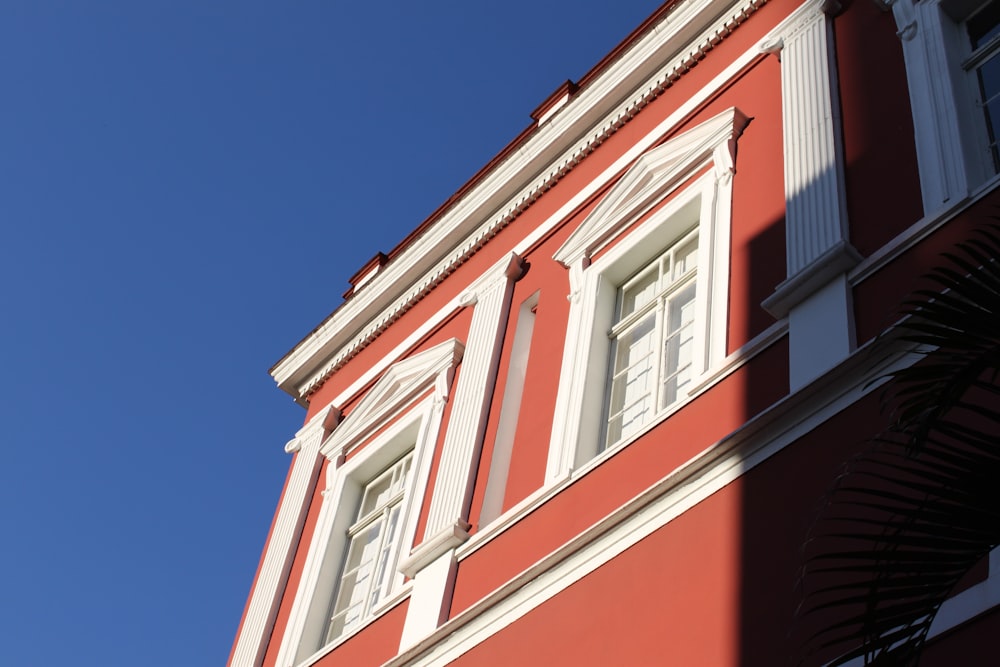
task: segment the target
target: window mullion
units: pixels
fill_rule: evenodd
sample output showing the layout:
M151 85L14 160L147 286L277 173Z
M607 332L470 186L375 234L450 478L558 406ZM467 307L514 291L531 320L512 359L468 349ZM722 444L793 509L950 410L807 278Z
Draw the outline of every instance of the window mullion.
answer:
M360 517L348 530L348 536L352 537L366 528L376 521L381 517L383 508L387 506L393 506L401 502L405 490L400 490L385 502L382 507L370 512L363 517Z
M663 378L664 368L663 369L664 358L663 349L665 340L664 335L667 313L665 309L666 297L660 297L657 304L657 308L655 328L655 348L654 353L655 357L652 367L656 369L655 376L652 381L653 386L652 389L652 411L654 415L661 410L661 399L662 395L661 386Z
M383 508L378 519L382 525L378 547L375 553L375 560L372 567L372 572L370 584L366 593L364 613L365 617L370 614L373 606L374 593L383 585L383 579L384 573L379 570L382 564L382 555L387 546L387 543L390 538L390 532L389 515L394 505L388 502Z

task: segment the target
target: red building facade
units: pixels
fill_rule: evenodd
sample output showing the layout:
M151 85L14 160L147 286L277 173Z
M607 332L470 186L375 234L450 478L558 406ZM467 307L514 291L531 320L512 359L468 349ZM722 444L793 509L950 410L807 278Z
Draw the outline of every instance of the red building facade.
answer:
M990 66L1000 14L993 5L946 0L845 1L681 0L666 3L578 83L562 86L532 115L536 122L388 255L378 255L353 277L344 303L271 369L277 384L307 408L305 425L287 445L291 467L231 655L230 665L280 667L352 665L773 665L787 662L801 551L815 508L842 463L882 426L867 347L924 270L994 205L999 161L989 100L1000 88ZM945 605L935 627L926 662L979 653L1000 596L999 579L986 575Z

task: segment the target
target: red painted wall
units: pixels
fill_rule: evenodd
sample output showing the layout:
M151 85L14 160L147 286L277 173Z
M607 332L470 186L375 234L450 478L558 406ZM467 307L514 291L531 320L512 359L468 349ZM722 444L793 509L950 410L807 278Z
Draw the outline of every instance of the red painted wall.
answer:
M872 2L855 2L834 22L842 117L849 234L852 244L866 257L921 218L922 212L911 111L900 40L894 35L897 29L891 12L883 12Z
M793 649L788 631L797 601L796 582L803 542L820 498L841 465L884 422L871 395L812 430L796 442L462 656L455 664L476 665L544 664L549 665L784 665ZM782 337L637 440L617 451L460 562L449 615L455 618L688 461L788 394L788 343ZM867 3L850 3L834 23L838 65L850 239L864 256L874 254L922 216L905 71L892 17ZM778 57L759 54L717 95L702 104L660 141L665 141L734 106L753 119L739 139L734 180L727 351L736 351L775 323L759 305L786 276L780 65ZM322 409L539 226L778 23L795 5L777 0L767 4L566 175L311 395L308 418ZM530 268L516 285L469 516L476 532L495 441L519 303L538 291L539 299L503 505L507 510L542 486L555 409L569 310L569 273L551 257L613 186L612 181L520 254ZM858 340L863 343L892 321L886 308L916 287L915 277L1000 204L1000 194L995 194L867 277L853 289ZM405 600L320 660L320 666L379 664L395 655L407 608ZM458 309L408 351L409 355L453 336L466 341L473 309ZM275 626L275 637L282 633L303 566L305 548L299 548ZM961 629L972 659L1000 620L996 614ZM445 413L417 535L422 535L451 405ZM932 644L926 664L948 664L948 636ZM320 502L316 489L301 543L311 540ZM339 405L349 412L372 383ZM273 641L264 664L273 666L277 645Z
M544 665L704 665L714 667L787 664L795 651L795 637L788 634L799 598L797 583L802 547L820 499L847 457L864 446L866 436L876 431L881 423L875 396L870 396L824 422L796 442L703 501L463 655L456 665L515 665L527 655Z
M404 600L374 621L366 626L338 647L313 664L317 667L359 667L380 665L397 654L399 642L408 607L408 600Z
M787 351L784 344L778 344L690 403L638 440L620 449L595 468L460 563L451 611L453 617L577 535L741 425L748 413L753 414L787 393Z

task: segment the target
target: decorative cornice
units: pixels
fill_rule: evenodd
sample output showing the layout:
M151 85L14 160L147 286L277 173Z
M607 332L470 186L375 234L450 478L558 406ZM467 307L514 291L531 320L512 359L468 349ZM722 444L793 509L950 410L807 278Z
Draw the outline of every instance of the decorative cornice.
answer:
M423 568L448 550L458 547L469 539L471 524L461 519L457 519L451 524L446 526L432 537L425 540L411 551L410 555L399 564L398 570L408 577L413 578Z
M836 276L851 270L861 262L861 256L851 244L845 241L839 241L798 273L779 284L772 293L760 305L776 318L780 319L786 316L791 309L828 282Z
M638 217L647 212L665 196L709 160L713 163L717 179L724 180L733 174L736 141L750 120L736 108L730 108L725 111L653 149L639 158L614 187L554 254L554 259L567 268L584 263Z
M345 304L273 367L272 374L282 389L301 401L481 248L602 143L632 119L643 108L670 87L768 0L704 0L684 3L641 37L620 59L610 64L603 74L579 91L570 102L526 140L524 146L498 165L470 193L456 201L429 230L371 279L366 288ZM569 136L581 137L560 154L559 149ZM698 32L697 26L710 22L708 28ZM440 248L453 248L442 258ZM580 127L594 128L581 136ZM527 184L516 191L517 182ZM476 227L474 220L487 220ZM721 16L713 22L707 17Z
M321 447L320 452L332 461L338 460L380 427L403 407L433 386L436 393L435 398L444 400L449 390L454 369L462 358L465 346L456 339L451 339L391 366L382 377L340 424Z

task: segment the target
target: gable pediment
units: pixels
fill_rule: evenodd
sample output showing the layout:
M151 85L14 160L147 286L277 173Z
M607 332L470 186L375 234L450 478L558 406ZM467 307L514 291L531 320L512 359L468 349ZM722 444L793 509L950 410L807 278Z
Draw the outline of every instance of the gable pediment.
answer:
M321 448L321 452L329 458L333 459L348 452L433 386L441 400L447 397L454 371L461 359L464 351L464 345L454 338L390 366L382 376L333 432Z
M568 267L584 259L588 259L636 219L661 200L698 169L711 162L718 177L726 177L734 171L736 141L750 119L733 107L645 153L635 162L555 254L554 259L564 266Z

